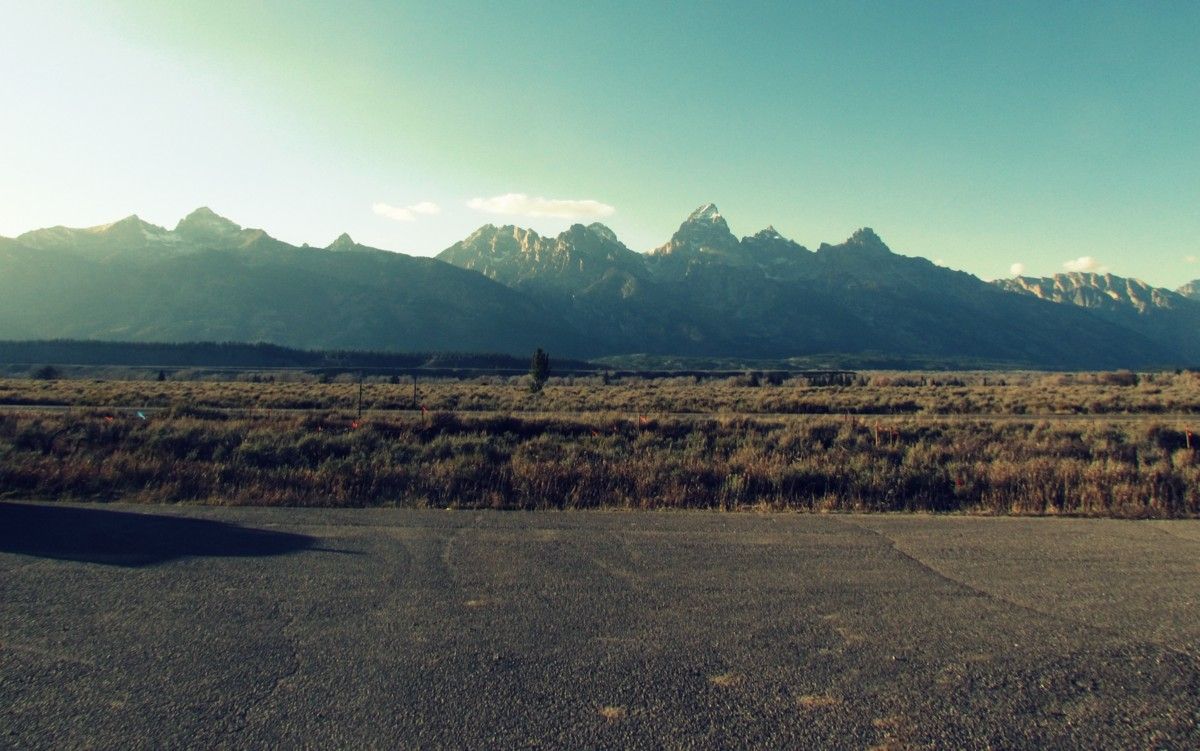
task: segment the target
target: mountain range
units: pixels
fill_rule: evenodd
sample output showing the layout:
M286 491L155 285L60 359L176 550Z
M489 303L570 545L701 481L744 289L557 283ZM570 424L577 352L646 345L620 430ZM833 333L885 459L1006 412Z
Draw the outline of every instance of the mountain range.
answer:
M1172 291L1109 275L1067 273L1046 279L1023 277L992 282L894 252L871 229L860 229L844 242L809 250L769 228L738 239L714 204L706 204L692 213L666 243L645 254L630 249L604 224L575 225L553 238L520 227L487 225L430 259L365 247L344 234L326 248L287 245L258 229L246 229L202 207L168 230L133 216L99 228L47 228L0 240L0 339L76 338L139 341L260 341L296 347L527 353L536 347L577 358L638 354L687 357L782 358L843 353L1054 368L1176 367L1200 362L1200 283Z

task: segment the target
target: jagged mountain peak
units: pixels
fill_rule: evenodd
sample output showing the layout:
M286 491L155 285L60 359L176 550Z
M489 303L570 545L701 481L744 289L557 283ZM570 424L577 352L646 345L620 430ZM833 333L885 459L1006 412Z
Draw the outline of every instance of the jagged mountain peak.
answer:
M742 238L740 245L741 252L761 268L771 279L797 279L812 273L812 252L795 241L785 237L771 225L753 235Z
M546 243L545 239L532 229L522 228L512 225L496 226L491 223L482 226L466 238L441 253L439 257L452 263L474 269L482 256L493 259L519 257L526 254L539 252Z
M145 221L133 214L114 222L80 229L58 226L35 230L20 235L17 240L30 247L45 248L55 248L68 247L106 253L145 248L174 241L172 235L163 228Z
M331 251L346 250L356 248L357 244L348 233L342 232L326 249Z
M1062 306L1003 291L965 273L936 268L923 259L891 254L875 232L864 228L826 253L813 255L770 227L740 241L730 235L715 206L703 206L657 255L631 252L603 225L578 225L549 240L521 227L486 225L433 260L378 253L287 252L290 245L201 209L179 222L185 234L139 235L113 229L151 227L132 217L99 232L62 228L34 231L31 241L0 245L0 337L15 338L61 337L273 341L301 346L383 348L391 346L528 351L534 346L573 347L586 356L642 352L664 355L778 357L827 352L873 353L1075 368L1149 367L1200 362L1200 305L1163 289L1144 295L1141 284L1105 275L1062 277L1058 284L1087 283L1085 292ZM1151 303L1144 314L1122 301ZM354 244L343 235L332 246ZM1101 285L1123 294L1117 301Z
M86 232L94 234L125 235L144 235L149 236L162 234L166 232L164 228L145 221L136 214L132 214L122 219L108 224L87 228Z
M1057 273L1052 278L1059 286L1089 286L1116 293L1135 291L1146 292L1157 291L1163 293L1173 292L1164 288L1156 288L1152 285L1140 279L1115 275L1110 272L1084 272L1074 271Z
M887 246L873 229L869 227L864 227L855 231L848 240L846 244L881 248L887 250Z
M1079 287L1091 287L1099 289L1142 289L1146 290L1157 289L1148 283L1136 278L1119 276L1108 272L1064 271L1049 277L1037 277L1023 276L1017 278L1033 283L1043 283L1052 284L1060 288Z
M1068 303L1087 308L1112 309L1128 308L1144 314L1149 311L1173 308L1186 303L1186 295L1163 288L1157 288L1139 279L1122 277L1105 272L1061 272L1049 277L1018 276L1014 278L997 280L992 283L1008 291L1030 295L1055 302Z
M537 232L530 228L524 228L511 225L505 225L499 229L499 235L504 238L510 238L516 242L519 248L523 251L527 251L535 248L541 245L545 239Z
M179 222L175 229L176 233L209 236L218 236L231 234L242 230L241 226L224 217L220 216L207 207L200 207L190 213Z
M482 227L467 238L442 251L437 258L448 263L480 273L489 278L511 286L578 291L599 280L610 272L638 275L644 272L644 258L621 243L614 232L604 225L596 223L587 226L576 222L554 237L543 237L533 230L509 226L497 227L490 225Z
M601 246L616 245L625 247L616 234L605 225L598 223L587 225L577 223L572 225L565 231L559 234L555 239L559 244L582 245L595 246L598 239Z
M685 222L707 222L712 223L723 219L718 207L712 203L705 203L692 212Z
M708 203L693 211L681 225L666 244L652 251L653 256L667 256L683 254L688 257L700 254L722 256L734 261L738 248L738 241L729 228L724 218L714 204Z
M481 238L495 234L499 228L494 225L489 223L481 226L475 230L460 242L460 244L469 244Z
M726 221L715 204L707 203L693 211L681 225L675 236L687 234L708 238L728 236L733 237Z
M468 236L463 242L467 243L481 239L490 239L498 237L508 237L519 238L526 237L539 238L540 236L535 230L514 225L496 225L489 223L480 227Z
M774 226L769 226L752 235L742 238L741 243L742 247L758 253L763 249L771 249L780 250L784 249L793 250L797 249L809 252L806 248L795 241L782 235Z
M596 222L587 225L586 229L610 242L620 242L614 231L602 223Z
M880 255L893 255L892 251L883 241L874 230L868 227L864 227L857 230L842 244L834 246L827 243L821 243L817 252L838 252L847 250Z

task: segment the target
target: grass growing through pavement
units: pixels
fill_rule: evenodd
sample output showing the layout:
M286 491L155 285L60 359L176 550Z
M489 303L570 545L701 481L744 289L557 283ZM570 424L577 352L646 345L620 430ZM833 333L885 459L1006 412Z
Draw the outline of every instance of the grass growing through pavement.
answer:
M323 506L402 505L423 507L792 509L827 511L959 511L984 513L1109 515L1123 517L1174 517L1200 514L1200 462L1181 427L1150 422L1053 422L1021 419L973 421L907 417L881 423L851 416L815 416L787 420L749 416L722 418L640 418L598 413L558 417L435 413L363 420L333 413L232 417L214 410L178 408L146 418L95 411L56 413L12 412L0 414L0 496L23 498Z

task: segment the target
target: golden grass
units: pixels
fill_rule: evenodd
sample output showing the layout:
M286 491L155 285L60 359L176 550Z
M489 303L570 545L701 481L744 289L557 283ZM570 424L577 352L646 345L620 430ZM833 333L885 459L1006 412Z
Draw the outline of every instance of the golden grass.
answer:
M554 378L540 395L531 395L523 378L484 377L466 380L419 381L417 403L431 411L578 412L741 414L899 414L952 415L1129 414L1200 413L1200 376L1192 372L1143 374L1134 380L1106 373L1057 374L1027 373L873 374L860 376L852 386L811 386L802 377L754 387L737 378L697 382L694 378L624 379L606 384L599 378ZM240 381L133 381L0 379L0 404L66 404L84 406L174 406L267 410L296 409L356 409L359 387L349 379L325 384L310 379L270 382ZM369 378L363 390L364 410L396 410L413 408L412 385Z
M397 505L439 508L676 508L831 511L906 511L1113 516L1138 518L1200 515L1200 449L1188 420L1093 418L1086 421L1054 421L1019 415L998 419L952 418L931 413L880 419L841 414L782 416L749 413L692 416L586 410L549 414L434 411L369 415L360 420L347 411L227 413L213 406L290 401L293 388L313 389L318 403L349 384L0 382L0 398L39 393L83 404L132 398L138 392L176 405L141 419L127 413L85 407L65 413L0 412L0 497L332 506ZM663 386L691 403L721 403L737 396L740 386L688 382ZM599 387L559 384L591 394L593 406L645 394L645 384ZM960 386L940 385L927 388L887 385L879 389L908 389L944 409ZM508 384L446 382L440 390L503 394ZM868 406L871 386L821 390L831 405L851 391ZM1062 388L1146 390L1151 382L1144 376L1135 387L1071 383ZM1166 374L1159 394L1176 391L1191 375ZM809 386L753 388L754 393L803 391ZM1025 388L1030 403L1045 396Z

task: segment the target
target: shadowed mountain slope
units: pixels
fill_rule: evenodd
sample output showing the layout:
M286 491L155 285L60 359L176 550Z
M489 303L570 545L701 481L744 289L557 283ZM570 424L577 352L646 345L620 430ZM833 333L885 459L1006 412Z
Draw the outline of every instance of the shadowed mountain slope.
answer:
M485 227L441 254L439 259L481 272L559 308L574 328L591 332L595 345L607 353L638 352L653 354L783 357L830 352L856 353L871 352L1012 362L1049 367L1116 367L1176 362L1181 356L1172 348L1090 311L1011 293L969 275L895 253L870 229L861 229L845 242L811 251L768 228L739 241L715 205L705 204L690 215L667 243L645 255L632 252L610 237L604 253L592 250L600 242L579 225L551 240L514 227Z
M76 338L139 341L262 341L297 347L413 351L476 351L526 353L540 346L558 355L580 357L631 354L748 358L777 358L834 353L921 357L1059 368L1106 368L1188 364L1200 360L1193 321L1200 302L1125 280L1092 281L1053 293L996 284L894 252L871 229L861 229L843 243L810 250L768 228L738 240L717 207L708 203L691 214L664 245L646 254L631 251L604 224L574 225L553 239L519 227L486 225L431 260L372 249L343 234L325 248L289 245L258 229L244 228L202 207L168 230L134 217L90 229L50 228L0 240L0 339ZM1129 303L1106 303L1118 287Z
M1071 272L1044 278L1020 277L993 282L1001 289L1059 303L1085 308L1107 321L1136 332L1144 338L1181 355L1183 361L1190 363L1200 362L1200 300L1187 296L1187 285L1179 292L1153 287L1139 280L1120 277L1109 274Z
M0 338L88 338L139 341L263 341L299 347L417 350L494 351L498 346L517 353L548 345L566 354L582 338L533 300L477 274L436 261L372 249L340 239L329 249L290 246L259 230L243 229L203 208L185 218L173 232L131 218L102 228L41 230L0 242Z

